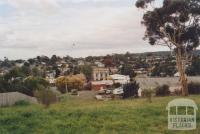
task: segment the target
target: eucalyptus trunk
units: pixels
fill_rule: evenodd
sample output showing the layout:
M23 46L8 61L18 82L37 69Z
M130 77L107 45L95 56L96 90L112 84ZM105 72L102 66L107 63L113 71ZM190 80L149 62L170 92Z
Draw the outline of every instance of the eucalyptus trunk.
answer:
M182 57L184 57L180 48L178 48L176 55L176 59L178 71L180 76L178 77L180 77L179 82L180 80L182 95L184 96L188 96L188 89L187 78L185 72L185 62L184 64L185 59Z

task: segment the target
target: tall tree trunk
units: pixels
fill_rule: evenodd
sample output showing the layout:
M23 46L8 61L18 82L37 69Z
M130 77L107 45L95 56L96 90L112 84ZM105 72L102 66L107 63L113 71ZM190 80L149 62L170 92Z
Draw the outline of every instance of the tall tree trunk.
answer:
M188 89L187 80L185 72L185 66L183 56L181 50L181 48L178 48L176 55L176 58L177 66L180 77L179 81L180 81L182 93L183 96L188 96Z

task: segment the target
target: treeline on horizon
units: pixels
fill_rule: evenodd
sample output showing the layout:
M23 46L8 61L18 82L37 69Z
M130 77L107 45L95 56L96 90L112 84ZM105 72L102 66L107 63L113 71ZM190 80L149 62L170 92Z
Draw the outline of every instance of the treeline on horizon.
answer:
M123 56L127 55L136 56L144 57L149 56L170 56L174 55L173 52L169 51L164 51L150 52L136 53L132 53L128 51L125 53L118 53L106 54L102 56L89 56L76 58L72 58L74 57L69 55L63 56L56 55L58 56L56 57L65 58L80 59L96 58L99 59L97 58L102 58L106 56L114 56L116 55ZM4 59L0 59L0 62L4 61L6 59L8 60L9 59L9 61L12 61L21 62L26 60L22 58L20 59L13 60L8 58L5 56ZM196 56L200 55L200 50L198 49L194 51L193 55ZM50 59L52 57L50 56L51 57L44 55L39 55L41 56L36 56L35 58L41 57L45 57ZM32 58L28 58L27 60L32 59L34 59L34 57ZM54 56L53 54L52 56Z

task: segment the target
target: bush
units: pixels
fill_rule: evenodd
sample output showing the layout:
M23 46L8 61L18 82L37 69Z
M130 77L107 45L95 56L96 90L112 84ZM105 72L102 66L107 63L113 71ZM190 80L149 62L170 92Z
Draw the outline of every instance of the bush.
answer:
M125 85L124 86L123 88L124 92L123 98L128 98L133 96L137 97L138 95L139 84L135 81L132 82Z
M51 104L58 102L57 101L57 97L56 93L55 93L49 89L48 89L42 88L44 89L38 90L35 92L35 95L40 103L45 105L47 107Z
M189 94L200 94L200 83L195 82L197 83L192 82L188 84L188 90Z
M156 87L155 92L156 90L156 96L169 96L170 94L169 86L167 85L164 85Z
M143 93L144 97L146 97L148 102L151 103L152 103L152 97L155 92L155 90L153 89L144 89L142 93Z
M27 89L22 92L30 96L33 96L34 95L34 91L39 90L40 87L42 86L46 88L49 86L49 82L45 80L45 79L41 77L36 77L31 76L27 77L24 81L24 85L26 88Z
M113 86L114 88L118 88L122 86L121 85L120 83L114 83Z
M22 100L15 102L15 104L13 105L18 106L26 106L30 105L30 102L23 100Z
M85 84L83 88L83 90L92 90L92 84L93 83L89 82Z

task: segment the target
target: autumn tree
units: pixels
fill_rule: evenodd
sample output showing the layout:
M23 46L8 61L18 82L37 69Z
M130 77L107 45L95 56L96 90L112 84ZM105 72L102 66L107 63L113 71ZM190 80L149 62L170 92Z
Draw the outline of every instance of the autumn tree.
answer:
M65 76L61 76L57 78L56 81L56 86L58 90L62 93L66 93L66 90L67 80Z
M67 76L66 78L68 80L66 81L68 90L71 91L73 89L75 89L82 90L85 82L86 82L86 79L84 75L82 74L78 74L76 75Z
M166 46L170 48L175 53L176 57L177 68L179 72L180 76L180 81L182 89L182 95L187 96L188 92L187 79L185 73L185 65L188 61L188 58L191 57L192 52L199 46L200 38L200 0L163 0L163 4L160 6L155 6L154 1L156 0L137 0L136 7L144 9L145 12L143 18L142 23L146 28L144 39L147 39L151 45L157 45Z
M70 93L72 89L75 89L82 90L85 82L86 82L86 79L84 75L82 74L77 74L79 75L74 75L64 76L58 77L56 80L56 86L58 90L62 93L66 93L66 88Z

